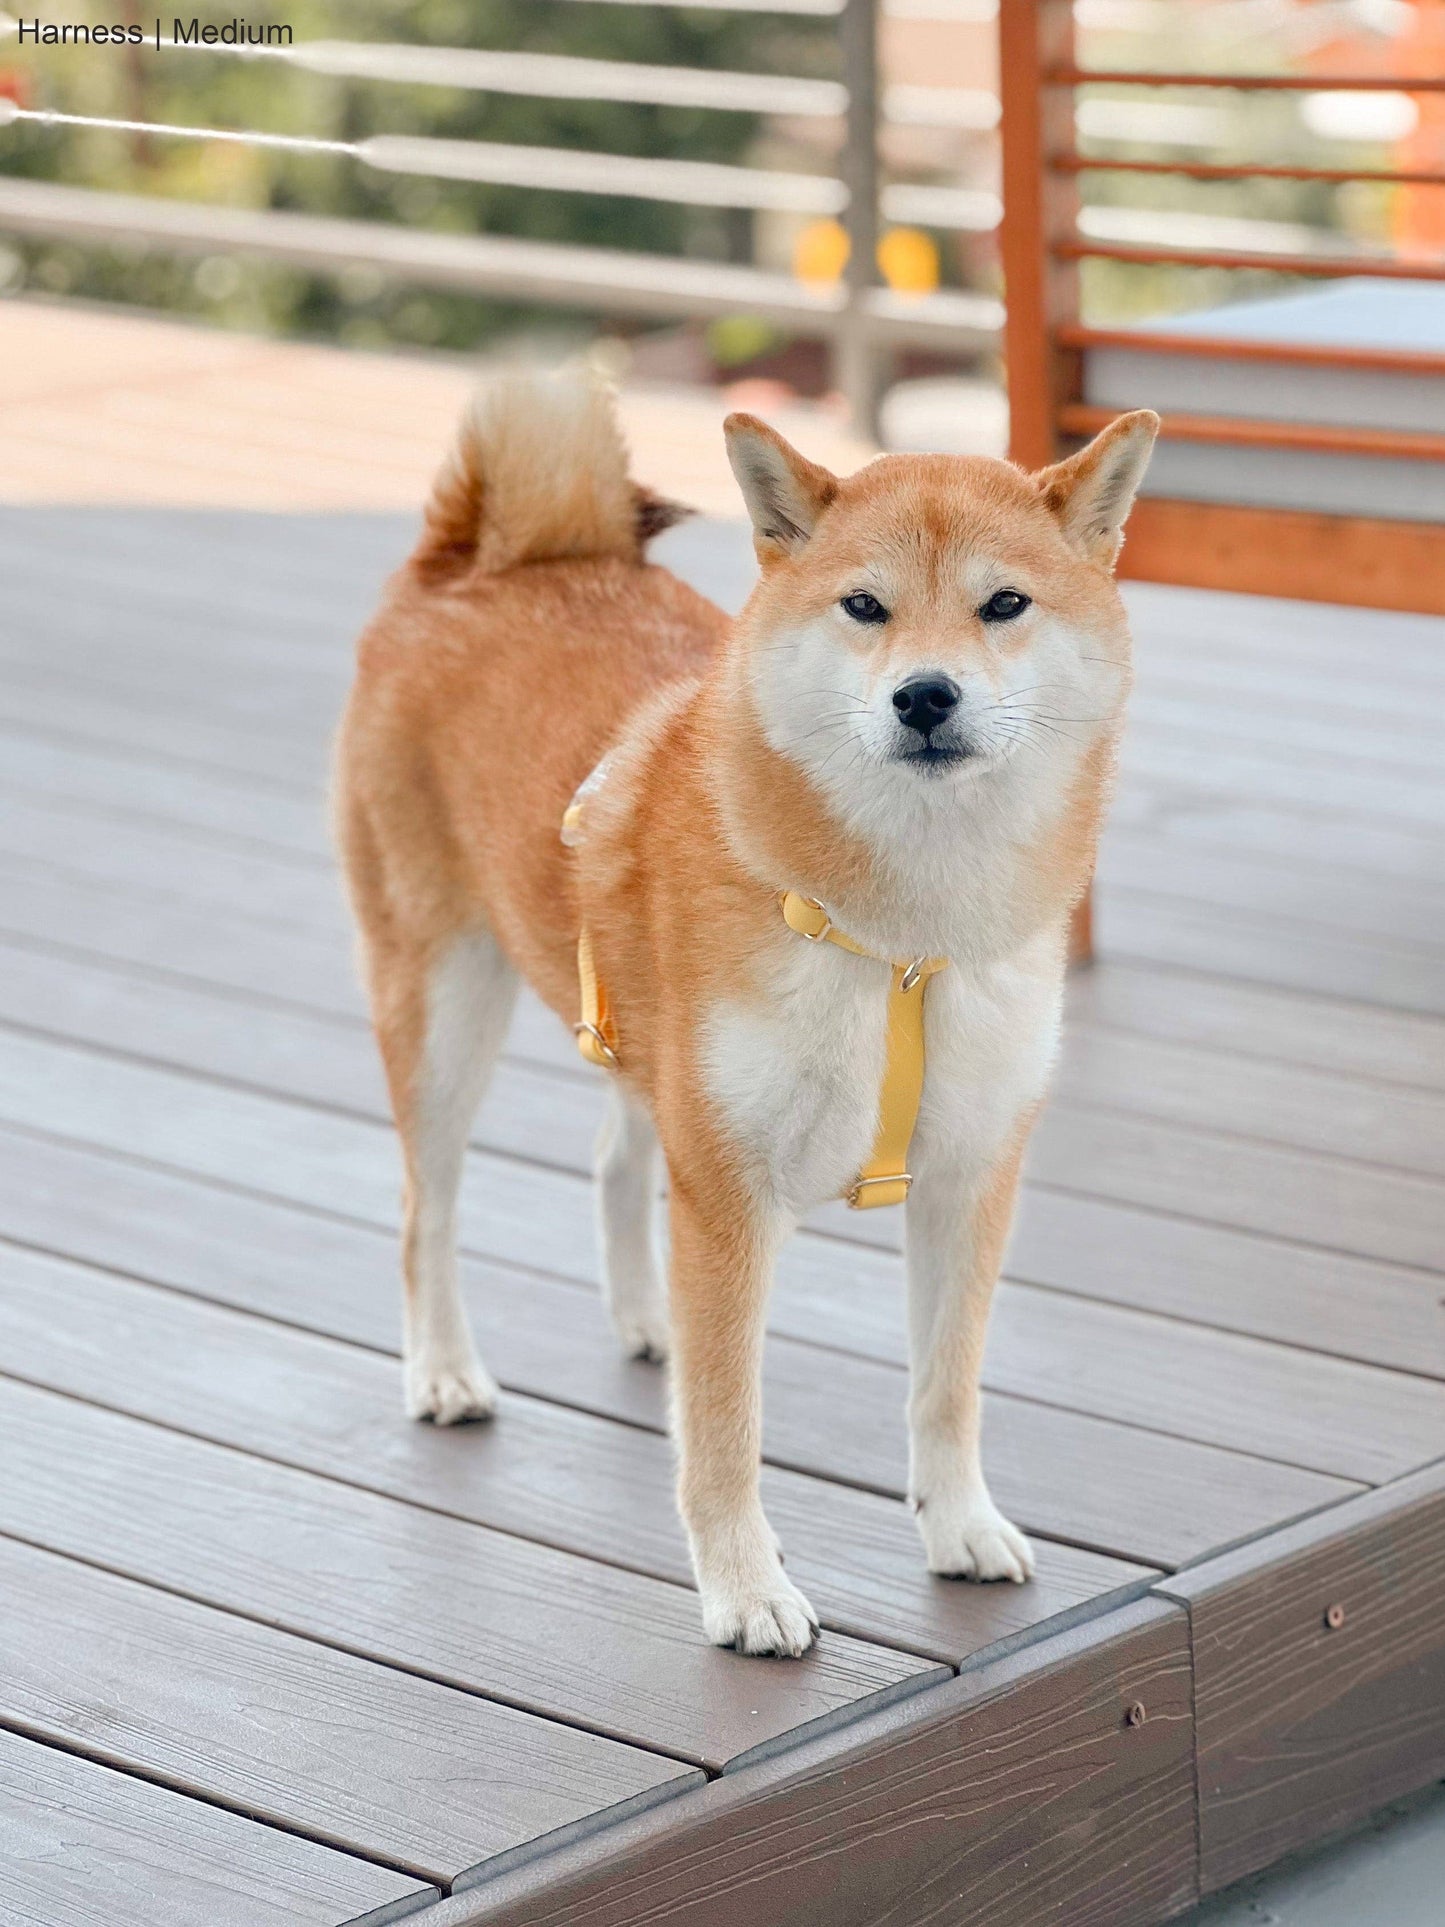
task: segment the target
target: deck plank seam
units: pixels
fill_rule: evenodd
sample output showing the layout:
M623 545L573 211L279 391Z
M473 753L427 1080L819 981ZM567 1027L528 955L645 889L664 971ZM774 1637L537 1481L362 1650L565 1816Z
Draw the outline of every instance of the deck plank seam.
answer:
M324 1830L304 1827L238 1801L229 1800L99 1746L89 1746L35 1728L32 1723L8 1713L0 1712L0 1728L29 1743L95 1765L218 1811L249 1821L253 1825L301 1840L378 1869L421 1882L429 1889L426 1905L446 1895L448 1884L421 1870L327 1835ZM0 1537L14 1537L0 1530Z
M645 1742L580 1718L549 1710L497 1690L484 1690L462 1679L356 1642L320 1634L286 1618L254 1611L212 1595L136 1574L123 1566L66 1551L28 1533L0 1525L0 1538L68 1560L73 1564L143 1586L157 1593L304 1641L308 1644L388 1669L397 1674L423 1680L492 1705L501 1706L556 1727L587 1734L679 1765L712 1779L720 1771L654 1740ZM13 1379L50 1396L77 1404L89 1402L27 1380ZM200 1440L208 1446L240 1458L255 1457L220 1441ZM163 1433L175 1430L129 1413L114 1414ZM372 1492L367 1495L401 1507L410 1503ZM307 1468L284 1467L307 1478L325 1479ZM931 1659L933 1668L952 1672L947 1662ZM497 1529L475 1526L476 1531L492 1531Z

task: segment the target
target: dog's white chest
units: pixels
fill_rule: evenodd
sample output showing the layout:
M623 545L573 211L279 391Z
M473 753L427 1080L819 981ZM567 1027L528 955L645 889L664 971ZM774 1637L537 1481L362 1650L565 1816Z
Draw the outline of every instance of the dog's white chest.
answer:
M857 957L828 944L808 944L800 939L788 947L770 981L766 999L719 1003L706 1020L702 1042L704 1081L712 1101L722 1113L726 1131L753 1169L754 1182L785 1210L796 1213L842 1193L869 1155L876 1128L884 1059L889 966L875 959Z
M703 1026L702 1049L704 1082L730 1139L744 1155L755 1187L786 1213L796 1216L844 1192L866 1160L875 1140L885 1055L889 965L824 945L799 942L776 968L767 1000L718 1003ZM1006 1143L1021 1114L1043 1094L1057 1038L1060 985L1049 954L1042 945L1038 956L1028 953L993 968L984 981L952 966L930 980L925 1008L926 1067L923 1094L910 1160L913 1170L933 1160L985 1164Z

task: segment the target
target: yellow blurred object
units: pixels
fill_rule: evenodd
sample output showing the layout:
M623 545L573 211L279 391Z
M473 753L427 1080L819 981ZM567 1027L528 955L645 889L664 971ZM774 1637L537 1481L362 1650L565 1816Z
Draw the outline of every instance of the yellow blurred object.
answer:
M793 252L793 270L798 279L806 282L833 283L841 277L850 255L850 240L841 222L828 218L811 221L798 233Z
M940 255L931 236L915 228L890 228L877 243L877 265L886 284L897 293L922 295L935 291L940 282ZM799 280L830 285L840 280L851 253L849 236L841 223L831 218L810 222L799 232L793 251L793 271Z
M900 227L888 230L879 241L877 249L878 267L889 287L898 293L923 295L937 290L940 278L940 259L937 245L928 234L913 228Z

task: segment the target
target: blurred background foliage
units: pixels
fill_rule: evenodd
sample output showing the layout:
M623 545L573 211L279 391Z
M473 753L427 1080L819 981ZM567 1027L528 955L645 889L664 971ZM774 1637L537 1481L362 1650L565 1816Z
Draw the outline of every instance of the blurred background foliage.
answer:
M95 115L262 129L352 140L389 132L727 162L744 160L759 131L755 114L593 101L552 100L320 76L277 61L240 59L233 54L106 47L16 52L13 40L3 50L38 105ZM751 259L751 214L607 196L558 194L374 172L345 157L313 157L83 130L29 128L5 143L4 171L14 175L234 205L300 210L463 233L483 232L725 260ZM390 343L467 351L531 320L554 332L586 331L588 322L469 296L395 287L367 269L332 279L280 265L216 257L190 262L59 243L25 243L10 251L9 280L34 290L173 310L241 328L380 346ZM345 38L595 56L660 64L832 76L837 69L833 21L556 0L371 0L363 15L336 0L290 0L288 5L248 8L246 19L289 22L297 41ZM150 0L42 7L40 17L154 23ZM212 7L199 17L220 22L241 11Z

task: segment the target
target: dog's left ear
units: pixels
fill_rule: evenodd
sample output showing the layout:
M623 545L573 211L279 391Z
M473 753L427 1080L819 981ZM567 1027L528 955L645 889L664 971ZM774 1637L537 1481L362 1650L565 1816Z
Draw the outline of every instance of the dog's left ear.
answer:
M806 543L823 512L837 495L839 483L829 471L804 459L778 432L756 417L741 413L729 415L724 424L728 457L751 517L760 559L794 551Z
M1123 415L1098 434L1085 448L1063 462L1038 472L1034 478L1046 504L1060 521L1065 537L1090 560L1112 569L1122 546L1124 526L1149 460L1161 420L1155 412L1145 409Z

